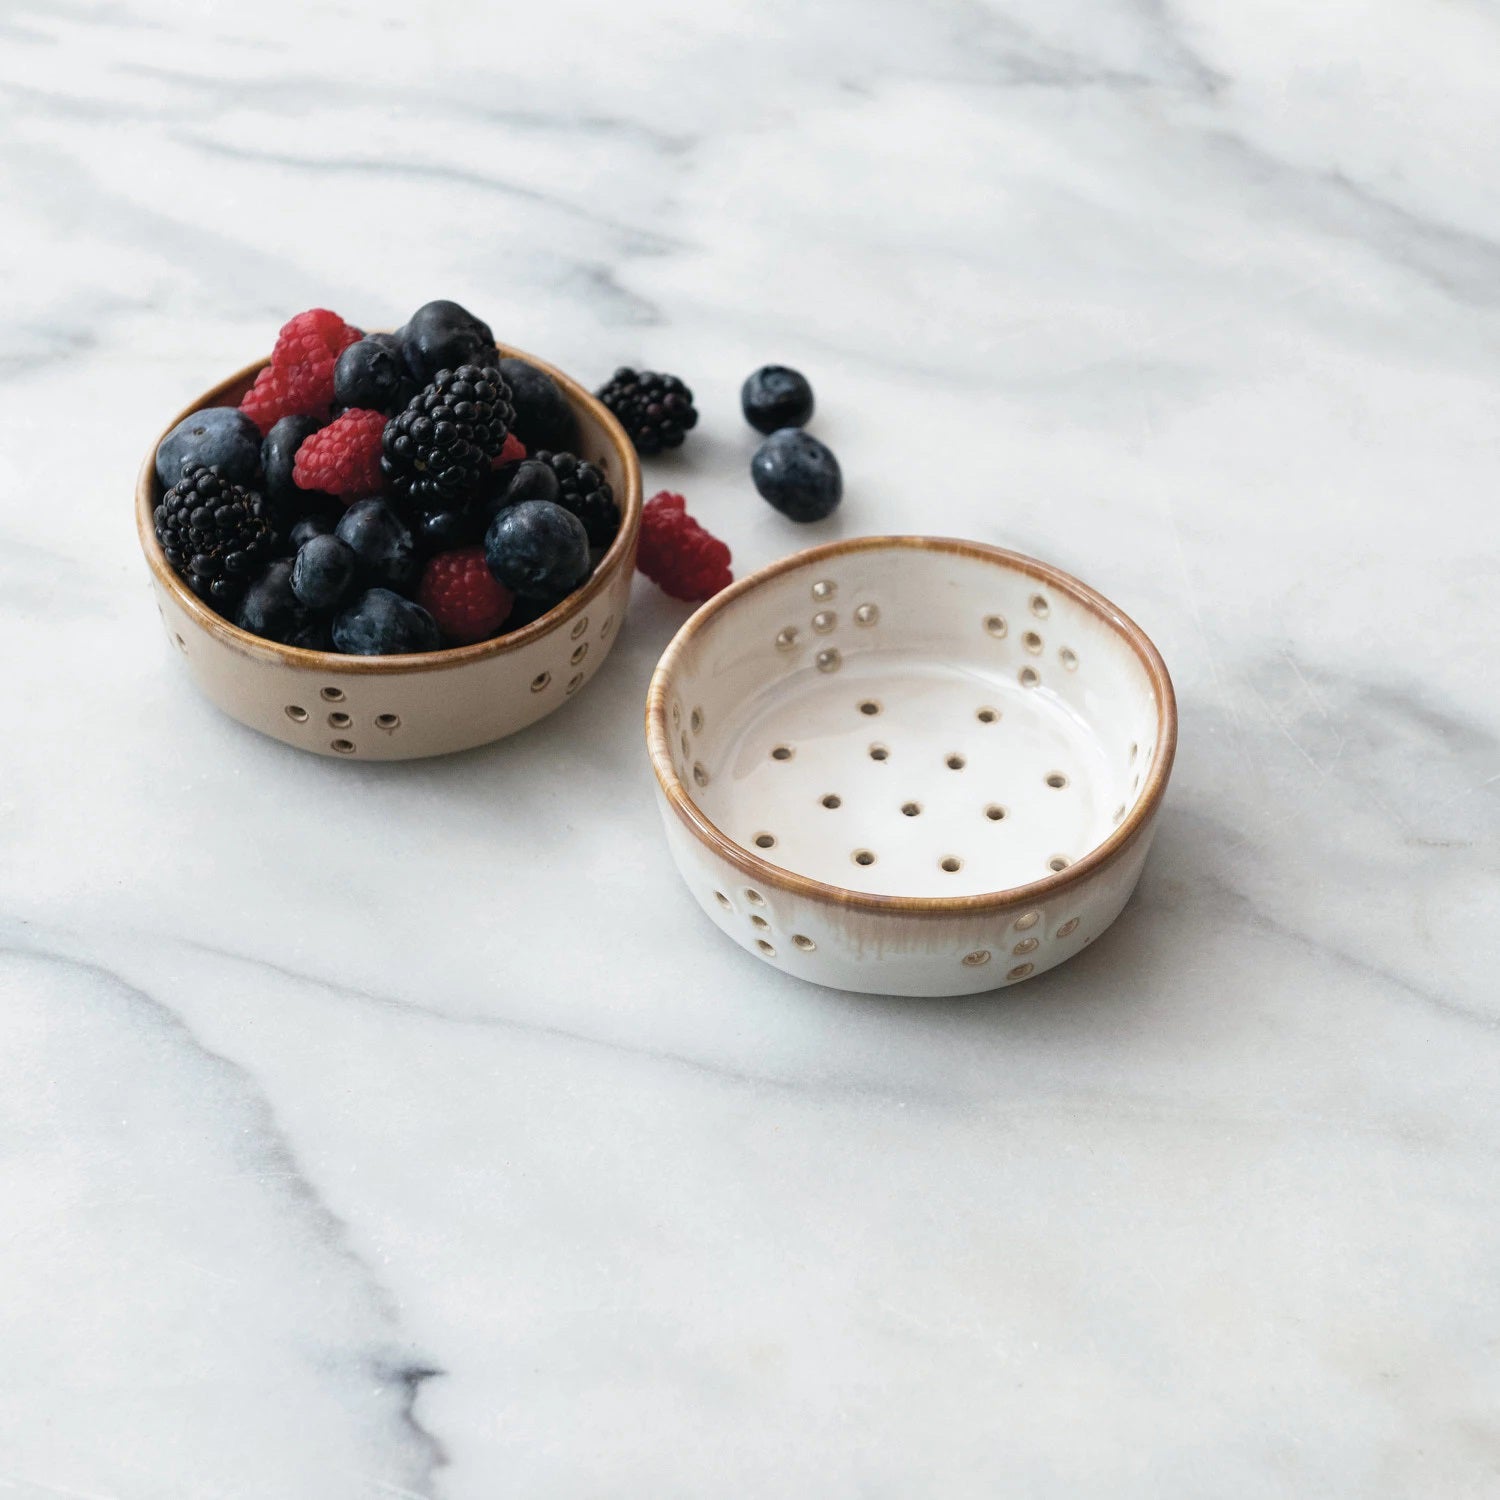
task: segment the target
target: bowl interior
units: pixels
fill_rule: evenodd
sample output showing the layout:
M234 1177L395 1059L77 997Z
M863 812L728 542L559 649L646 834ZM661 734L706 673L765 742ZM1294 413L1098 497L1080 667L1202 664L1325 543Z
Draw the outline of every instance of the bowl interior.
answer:
M616 567L632 564L641 507L639 470L629 441L604 407L579 384L556 367L524 351L500 343L497 353L522 359L553 376L579 423L578 453L604 471L621 509L621 526L611 545L602 555L596 552L591 578L542 617L490 640L411 656L354 657L287 646L251 635L194 595L167 562L155 535L153 514L162 488L155 474L154 454L162 438L184 417L207 407L238 405L267 361L260 360L218 383L172 419L151 447L137 482L136 511L138 538L148 563L159 582L177 600L193 622L249 656L314 670L373 675L443 669L516 650L564 625L603 588Z
M823 555L773 575L699 618L671 666L665 708L674 764L686 794L723 834L769 862L827 884L886 896L968 896L1026 885L1066 868L1110 837L1138 800L1157 752L1162 717L1152 678L1121 617L1088 589L1024 559L956 544L910 539Z

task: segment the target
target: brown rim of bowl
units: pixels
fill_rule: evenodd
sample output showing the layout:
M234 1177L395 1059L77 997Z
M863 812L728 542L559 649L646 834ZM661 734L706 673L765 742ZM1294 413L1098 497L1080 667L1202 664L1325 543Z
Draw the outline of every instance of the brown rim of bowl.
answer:
M951 538L895 535L855 538L827 543L790 555L732 584L698 609L682 626L659 661L651 679L646 708L646 738L654 773L673 811L695 837L757 884L865 912L943 917L994 913L1031 905L1064 893L1119 857L1148 828L1160 804L1175 756L1177 737L1176 702L1170 676L1157 648L1136 623L1098 592L1062 570L1019 553L981 543ZM1131 814L1104 840L1063 871L1020 886L966 896L930 897L873 894L825 883L772 864L729 838L695 805L673 767L667 721L668 682L689 642L720 612L742 596L785 573L853 553L894 549L946 552L994 563L1065 593L1098 617L1127 642L1146 670L1152 686L1160 727L1152 766Z
M371 675L439 670L518 650L575 616L604 590L624 562L632 568L642 505L640 469L635 449L612 414L591 393L554 366L522 350L497 343L498 354L521 359L552 376L573 404L583 406L604 430L614 447L623 475L620 530L586 583L547 613L513 633L472 645L416 654L362 657L282 645L244 631L197 598L169 565L153 532L156 495L155 453L160 442L175 425L194 412L226 401L230 394L243 392L270 360L260 359L220 382L181 411L154 440L139 473L136 496L136 524L141 547L153 575L198 626L248 656L322 674Z

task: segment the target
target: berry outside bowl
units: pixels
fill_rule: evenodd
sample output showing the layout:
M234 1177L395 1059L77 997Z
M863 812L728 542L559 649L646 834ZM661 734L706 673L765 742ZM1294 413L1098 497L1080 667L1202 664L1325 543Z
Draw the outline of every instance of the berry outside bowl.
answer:
M831 543L789 557L727 588L688 620L661 659L649 689L646 730L669 847L694 897L717 925L744 949L788 973L839 989L923 997L974 993L1021 981L1059 964L1096 939L1123 909L1145 861L1175 753L1176 709L1170 678L1157 649L1134 623L1094 590L1050 565L981 543L926 537L870 537Z
M588 391L553 367L522 351L500 346L499 354L521 358L552 375L580 421L582 455L603 468L623 514L619 533L587 582L549 613L509 634L477 644L417 655L360 657L283 646L242 630L198 599L171 569L155 536L153 514L160 492L153 461L159 437L146 456L137 485L136 525L165 627L199 690L222 711L251 728L305 751L352 760L399 760L447 754L498 740L541 719L583 689L607 656L623 623L633 578L641 509L641 482L635 450L613 417ZM162 435L191 412L210 406L237 404L267 360L254 363L209 390L171 420Z

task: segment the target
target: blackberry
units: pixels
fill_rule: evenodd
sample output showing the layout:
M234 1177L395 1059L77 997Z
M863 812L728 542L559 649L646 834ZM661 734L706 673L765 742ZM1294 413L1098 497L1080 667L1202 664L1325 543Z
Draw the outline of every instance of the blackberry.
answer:
M381 466L391 492L417 515L459 508L474 495L503 447L513 419L508 387L496 366L463 365L453 370L444 370L384 427Z
M591 547L608 547L619 530L621 514L608 480L597 466L570 453L553 453L539 450L526 461L548 465L557 480L556 502L576 516L584 525ZM533 497L518 495L517 499Z
M242 596L251 578L260 572L276 553L277 537L269 509L259 493L226 480L216 468L190 463L175 484L164 493L154 512L155 534L169 562L198 596L218 606L230 606Z
M677 376L622 367L596 394L622 424L640 454L649 456L681 444L687 431L696 425L698 418L691 391Z

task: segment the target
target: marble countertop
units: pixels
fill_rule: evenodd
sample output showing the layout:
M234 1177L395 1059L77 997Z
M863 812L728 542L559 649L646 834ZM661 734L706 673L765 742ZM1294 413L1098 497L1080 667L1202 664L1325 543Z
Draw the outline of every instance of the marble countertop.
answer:
M795 1496L829 1500L1494 1496L1500 1489L1499 1089L1500 605L1500 199L1493 190L1500 14L1485 4L1224 5L1207 0L550 3L179 6L136 0L14 0L1 12L0 495L0 1498L74 1500ZM969 535L1040 555L1095 583L1154 635L1174 672L1183 715L1179 762L1143 885L1107 938L1047 978L976 1000L898 1001L807 988L727 945L680 886L660 836L639 724L649 669L686 613L642 581L609 670L569 707L513 741L443 761L387 766L315 760L242 730L197 699L161 633L131 526L134 469L164 417L316 303L377 326L438 295L473 304L503 336L594 382L625 361L683 373L705 413L686 453L647 467L731 543L740 572L825 538L902 529ZM836 519L795 529L753 496L737 384L768 359L806 369L848 486Z

